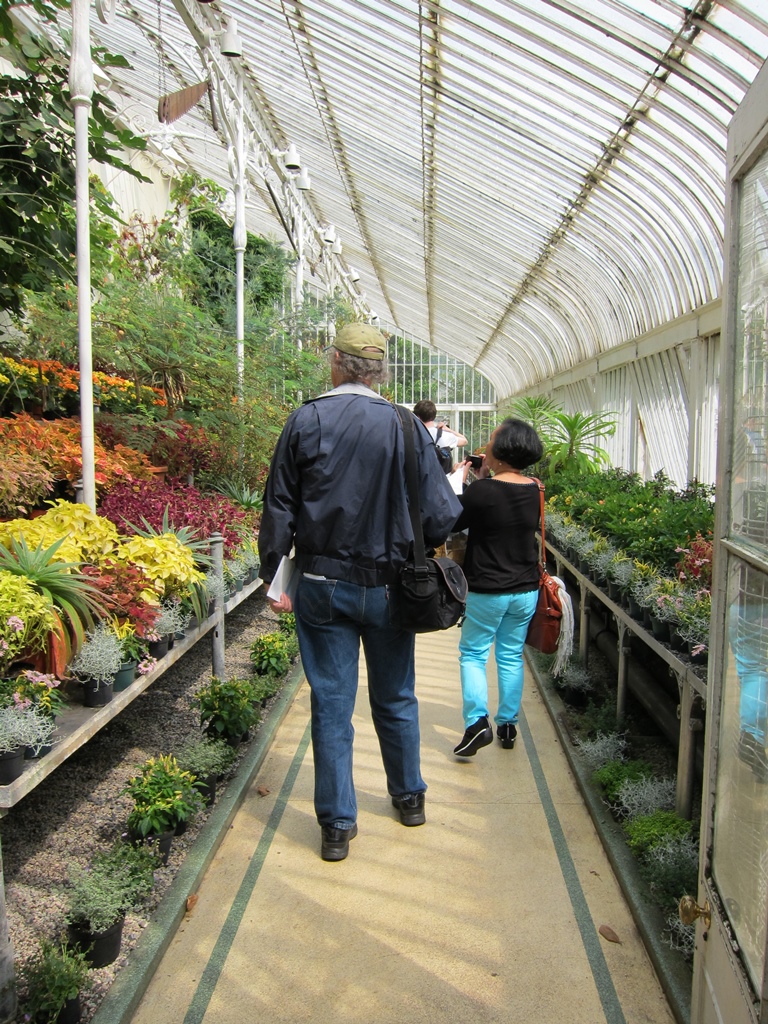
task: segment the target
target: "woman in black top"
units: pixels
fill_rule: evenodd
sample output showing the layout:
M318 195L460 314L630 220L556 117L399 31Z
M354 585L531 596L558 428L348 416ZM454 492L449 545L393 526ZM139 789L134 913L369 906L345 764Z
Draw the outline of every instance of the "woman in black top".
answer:
M480 477L459 496L464 508L454 530L469 529L464 565L469 591L459 647L465 733L453 752L460 756L471 756L494 739L489 717L486 665L494 641L499 690L498 710L494 717L501 746L510 750L514 745L524 677L523 649L528 626L537 602L539 576L536 532L541 514L538 482L520 472L543 457L542 443L534 428L522 420L506 419L491 435Z

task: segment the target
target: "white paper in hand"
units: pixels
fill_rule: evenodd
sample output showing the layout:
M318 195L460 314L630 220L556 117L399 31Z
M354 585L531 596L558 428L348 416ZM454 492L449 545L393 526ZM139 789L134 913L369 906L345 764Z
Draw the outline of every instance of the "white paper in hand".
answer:
M298 583L298 577L294 560L288 556L282 556L276 573L267 592L267 597L272 600L278 601L283 593L287 594L291 601L294 599Z

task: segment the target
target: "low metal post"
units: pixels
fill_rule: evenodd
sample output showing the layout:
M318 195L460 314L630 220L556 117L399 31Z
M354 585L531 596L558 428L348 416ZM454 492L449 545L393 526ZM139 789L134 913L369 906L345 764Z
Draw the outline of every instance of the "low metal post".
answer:
M83 479L79 478L75 483L75 503L83 503L84 499L84 486Z
M589 621L591 609L588 604L588 596L589 592L582 577L579 581L580 591L579 653L581 662L584 668L588 668L589 658L590 638Z
M618 640L618 649L619 653L616 708L616 721L619 728L623 725L626 715L627 686L628 678L629 658L631 654L631 647L625 641L625 636L627 632L627 626L621 619L617 618Z
M212 631L212 675L221 680L225 680L225 630L224 599L218 595L215 599L214 612L216 623ZM223 582L224 577L223 536L218 533L213 533L210 538L211 553L214 573Z

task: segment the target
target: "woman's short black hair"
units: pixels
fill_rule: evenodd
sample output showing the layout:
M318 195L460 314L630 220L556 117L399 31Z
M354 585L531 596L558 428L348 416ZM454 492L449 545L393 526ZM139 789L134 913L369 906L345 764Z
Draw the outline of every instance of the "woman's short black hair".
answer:
M492 454L499 461L505 463L515 469L522 470L533 465L543 457L543 445L535 429L530 424L518 419L506 418L498 428L492 448Z

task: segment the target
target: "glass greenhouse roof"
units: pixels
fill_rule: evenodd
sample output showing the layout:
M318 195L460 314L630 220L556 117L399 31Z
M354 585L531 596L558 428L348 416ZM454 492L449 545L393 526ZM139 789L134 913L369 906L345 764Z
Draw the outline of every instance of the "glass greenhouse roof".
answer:
M307 216L306 257L314 274L358 291L366 307L401 330L469 363L490 378L501 396L518 392L717 298L721 281L726 133L731 116L768 54L768 0L424 0L215 0L118 0L111 21L91 20L92 40L128 57L132 69L113 69L110 90L128 124L151 139L151 150L169 173L189 167L229 188L233 187L225 127L237 109L237 73L243 72L249 188L246 201L248 229L297 245L296 216ZM207 98L168 126L157 121L157 97L203 80L213 73L217 94L217 135ZM281 153L294 144L312 181L312 191L298 193L283 168ZM221 57L217 34L233 15L243 43L243 58ZM321 237L332 224L344 250L334 261Z

